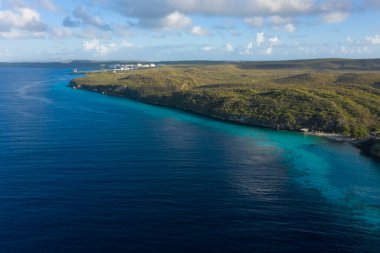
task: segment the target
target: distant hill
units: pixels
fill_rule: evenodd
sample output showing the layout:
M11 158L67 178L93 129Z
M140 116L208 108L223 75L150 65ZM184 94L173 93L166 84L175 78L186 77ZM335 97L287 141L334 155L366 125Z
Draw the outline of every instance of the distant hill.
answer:
M226 61L164 61L156 62L157 64L170 65L212 65L231 64L235 64L243 69L294 69L327 70L357 70L380 71L380 59L313 59L311 60L299 60L277 61L240 61L236 62ZM7 62L0 63L0 66L40 67L71 68L98 68L102 63L107 65L119 63L126 64L135 64L139 62L143 63L143 61L101 61L79 60L67 62L21 62L17 63Z
M250 69L302 69L325 70L365 70L376 71L380 70L380 59L315 59L311 60L301 60L279 61L251 62L242 62L238 64L241 68Z

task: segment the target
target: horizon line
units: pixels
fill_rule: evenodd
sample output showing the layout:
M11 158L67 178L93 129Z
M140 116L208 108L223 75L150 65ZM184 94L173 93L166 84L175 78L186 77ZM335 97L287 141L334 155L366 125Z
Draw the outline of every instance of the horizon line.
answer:
M0 64L35 64L46 63L69 64L75 62L87 62L100 63L105 62L103 63L112 62L151 62L155 63L160 62L277 62L300 61L307 61L330 60L359 60L357 61L364 60L380 60L380 57L370 58L341 58L328 57L324 58L294 58L278 60L210 60L201 59L183 60L151 60L153 61L147 60L117 60L113 59L105 60L78 59L65 60L39 61L0 61Z

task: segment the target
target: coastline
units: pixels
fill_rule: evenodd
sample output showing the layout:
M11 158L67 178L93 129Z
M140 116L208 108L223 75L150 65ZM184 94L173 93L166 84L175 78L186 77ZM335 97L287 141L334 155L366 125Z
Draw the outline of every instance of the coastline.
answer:
M92 86L86 85L77 85L73 79L68 86L69 87L76 90L77 89L98 93L109 96L121 98L129 99L150 105L158 106L163 107L174 109L185 112L197 115L211 119L223 122L245 126L258 127L275 130L282 130L294 132L301 132L297 131L288 129L278 129L276 126L267 124L257 121L254 123L248 121L241 117L219 117L218 115L208 114L182 107L156 102L158 101L150 101L141 97L137 96L129 96L117 94L113 94L102 91L97 89Z
M380 161L380 138L377 137L377 138L370 137L362 140L358 140L350 142L351 143L364 152L365 154L375 158L378 161Z
M225 115L222 118L221 115L217 115L202 113L202 112L178 106L174 106L170 104L152 100L144 99L136 94L128 96L115 93L109 93L103 90L99 90L96 86L79 85L73 80L69 83L68 87L75 89L80 89L117 97L130 99L152 105L166 107L176 109L183 111L192 113L206 117L224 122L248 126L259 127L266 128L274 130L283 130L302 133L302 130L288 129L282 129L275 125L264 124L263 122L257 121L248 120L242 117L231 116ZM356 147L360 149L364 153L376 159L380 159L380 140L375 138L375 141L368 141L369 139L372 140L372 138L358 139L349 136L345 136L337 133L329 133L318 131L309 131L303 133L306 135L315 136L325 138L331 141L338 142L347 142L352 144ZM103 86L103 88L109 89L113 87Z
M305 135L317 136L318 137L323 137L333 141L340 142L350 142L355 141L358 139L349 136L345 136L337 133L333 133L317 132L307 132L309 133L305 133Z

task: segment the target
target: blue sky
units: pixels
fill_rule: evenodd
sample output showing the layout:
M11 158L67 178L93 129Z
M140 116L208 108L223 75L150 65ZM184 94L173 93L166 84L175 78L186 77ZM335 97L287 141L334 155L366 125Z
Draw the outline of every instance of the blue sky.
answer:
M380 58L380 0L218 0L82 0L78 1L68 0L0 0L0 61L63 61L75 59L111 60L145 60L149 61L170 60L271 60L337 57L342 58Z

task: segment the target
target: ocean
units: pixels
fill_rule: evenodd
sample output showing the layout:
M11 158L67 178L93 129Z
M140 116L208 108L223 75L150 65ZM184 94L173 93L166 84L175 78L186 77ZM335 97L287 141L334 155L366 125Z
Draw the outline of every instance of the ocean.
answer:
M171 109L149 105L126 99L107 96L101 94L68 88L69 81L76 77L71 69L2 67L0 74L0 252L207 252L380 252L380 163L366 156L350 144L333 142L326 139L297 133L234 125Z

